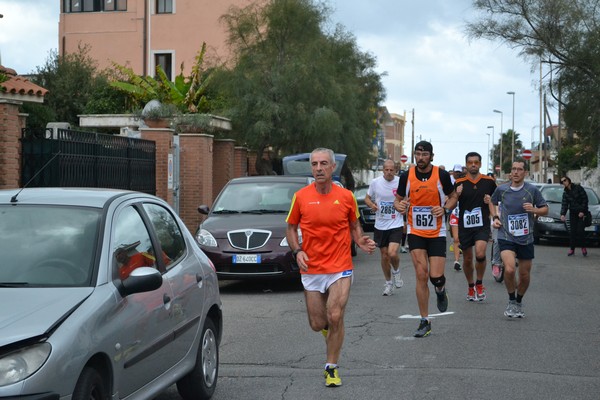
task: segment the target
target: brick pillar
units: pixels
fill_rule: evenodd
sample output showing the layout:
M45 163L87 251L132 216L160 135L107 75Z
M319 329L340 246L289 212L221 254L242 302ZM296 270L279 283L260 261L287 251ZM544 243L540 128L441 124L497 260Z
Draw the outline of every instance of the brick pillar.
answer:
M194 233L204 216L197 211L198 205L205 204L211 207L213 200L213 144L214 136L205 134L179 134L180 156L180 184L179 215L190 231Z
M140 130L142 139L151 140L156 143L156 196L161 198L166 201L171 205L173 205L173 189L168 187L169 167L169 154L173 155L173 135L174 131L172 129L164 128L150 129L152 128L141 128Z
M213 163L213 201L228 181L234 177L234 172L235 166L234 161L235 157L234 155L235 141L231 139L220 139L214 140Z
M234 177L239 177L248 176L248 148L238 146L234 148Z
M11 189L20 187L21 151L21 144L19 140L21 136L21 129L24 125L24 114L20 115L18 110L19 104L8 101L0 100L0 189Z
M254 176L258 175L257 171L256 170L256 166L257 152L255 151L248 151L248 175L250 176Z

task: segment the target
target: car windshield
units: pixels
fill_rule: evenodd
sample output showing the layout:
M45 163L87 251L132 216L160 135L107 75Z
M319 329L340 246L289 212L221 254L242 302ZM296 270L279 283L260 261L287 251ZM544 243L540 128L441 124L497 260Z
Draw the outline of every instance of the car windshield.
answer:
M290 210L291 201L295 192L302 188L304 184L297 182L241 182L227 185L217 199L212 208L212 213L286 213Z
M0 287L28 287L39 286L52 287L75 286L90 286L98 227L101 216L100 210L87 208L48 206L38 206L8 205L0 207L0 252L2 259L0 266Z
M561 186L550 186L542 187L541 192L544 198L548 202L561 203L564 189L561 184ZM586 192L588 199L588 206L591 206L600 204L600 200L595 192L590 188L584 188Z
M365 197L368 191L368 187L364 187L364 188L357 189L354 193L357 200L364 200Z

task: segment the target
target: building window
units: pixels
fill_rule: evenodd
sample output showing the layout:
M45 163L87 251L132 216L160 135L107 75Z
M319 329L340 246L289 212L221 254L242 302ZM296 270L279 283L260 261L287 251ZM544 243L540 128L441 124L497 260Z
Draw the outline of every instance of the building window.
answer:
M173 76L172 75L172 53L156 53L154 56L155 68L159 66L163 69L165 73L169 80L172 80Z
M157 14L160 14L173 13L173 0L156 0L156 7L155 9Z
M114 11L127 11L127 0L64 0L63 12L66 13L91 12Z

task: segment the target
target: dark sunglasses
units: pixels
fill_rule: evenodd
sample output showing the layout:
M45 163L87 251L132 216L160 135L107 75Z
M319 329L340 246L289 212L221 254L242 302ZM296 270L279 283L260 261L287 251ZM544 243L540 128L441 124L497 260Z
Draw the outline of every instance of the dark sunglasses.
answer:
M562 179L560 182L564 184L565 183L568 181L566 179Z

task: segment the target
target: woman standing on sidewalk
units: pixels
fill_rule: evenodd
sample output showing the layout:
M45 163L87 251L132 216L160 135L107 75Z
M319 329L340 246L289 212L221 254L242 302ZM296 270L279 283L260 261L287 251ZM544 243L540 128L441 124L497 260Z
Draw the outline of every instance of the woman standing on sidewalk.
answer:
M562 198L562 202L560 215L561 221L565 221L567 210L570 210L569 222L570 226L570 249L567 256L573 256L576 247L581 247L583 256L587 256L587 250L585 246L585 223L584 219L588 209L588 199L584 188L580 185L572 183L570 177L564 176L560 181L564 186L564 190Z

